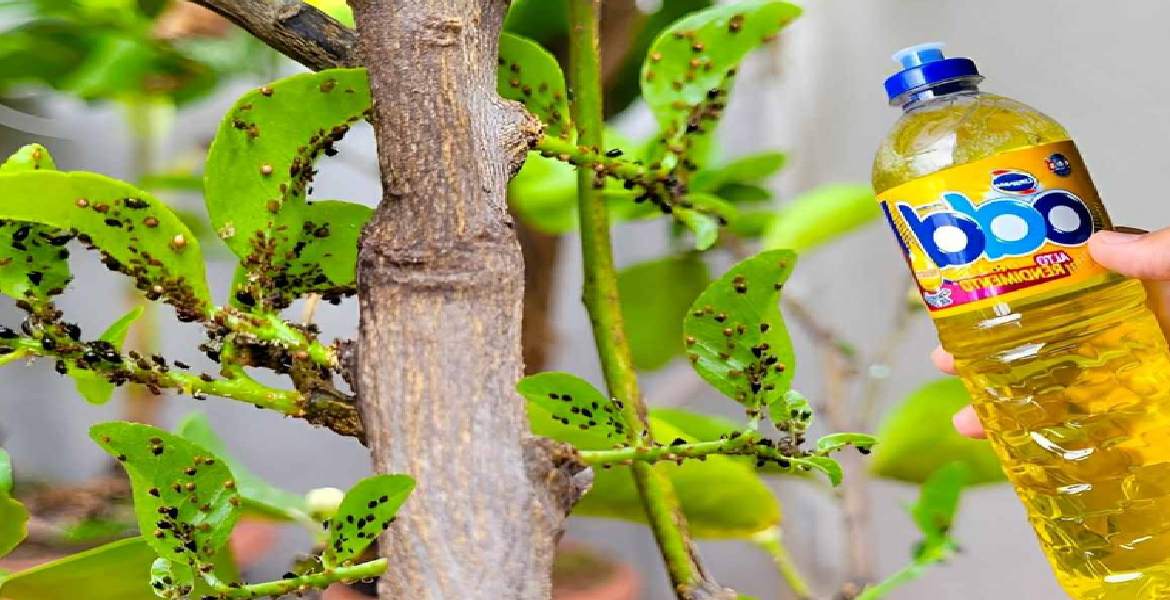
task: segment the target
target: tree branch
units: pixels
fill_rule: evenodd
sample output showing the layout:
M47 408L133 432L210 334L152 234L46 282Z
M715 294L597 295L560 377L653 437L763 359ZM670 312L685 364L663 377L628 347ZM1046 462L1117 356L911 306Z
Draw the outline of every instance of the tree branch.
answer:
M271 47L299 63L313 70L358 66L357 51L358 37L357 33L321 11L298 0L188 0L193 3L209 9L228 19Z

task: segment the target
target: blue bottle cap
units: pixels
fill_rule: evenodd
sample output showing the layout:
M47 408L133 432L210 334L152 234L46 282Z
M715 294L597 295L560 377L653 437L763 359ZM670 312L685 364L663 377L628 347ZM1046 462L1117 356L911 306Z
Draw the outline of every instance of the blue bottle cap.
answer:
M942 51L945 44L940 42L932 42L909 47L894 54L892 58L902 66L903 70L885 80L885 89L890 100L894 101L908 92L941 82L966 77L981 77L974 62L968 58L946 58Z

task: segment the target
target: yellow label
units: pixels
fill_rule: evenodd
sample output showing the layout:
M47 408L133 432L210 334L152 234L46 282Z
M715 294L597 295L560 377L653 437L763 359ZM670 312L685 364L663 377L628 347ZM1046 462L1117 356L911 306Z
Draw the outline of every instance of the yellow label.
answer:
M877 196L920 288L925 303L936 319L1063 288L1080 287L1107 274L1107 270L1090 259L1087 243L1093 232L1112 226L1075 144L1067 141L1008 152L925 176L884 192Z

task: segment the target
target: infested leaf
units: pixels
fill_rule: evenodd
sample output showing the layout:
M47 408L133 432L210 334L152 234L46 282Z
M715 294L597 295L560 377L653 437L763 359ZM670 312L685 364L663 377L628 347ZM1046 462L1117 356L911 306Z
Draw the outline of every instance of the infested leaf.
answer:
M106 266L135 278L139 288L151 298L162 298L176 307L181 319L192 320L204 315L211 306L199 244L195 237L173 212L152 196L128 184L93 173L39 170L0 175L0 219L32 222L59 229L74 229L102 251Z
M224 461L235 477L236 487L243 502L245 511L253 511L264 517L288 520L303 520L309 512L305 498L278 488L251 473L232 457L228 453L221 438L213 430L206 416L202 413L192 413L182 420L176 429L175 433L188 440L213 453Z
M914 483L922 483L944 466L953 462L962 462L968 466L968 485L1003 482L1005 478L1000 464L991 447L986 441L967 438L957 433L952 424L953 415L972 401L962 382L955 378L944 378L922 385L890 410L878 430L878 438L883 442L875 448L870 470L879 477Z
M348 561L356 560L375 539L392 524L399 508L404 504L416 485L415 480L407 475L377 475L359 481L346 495L333 518L328 521L330 535L321 559L324 567L333 568Z
M570 373L558 372L543 372L525 377L517 385L517 391L529 401L542 407L553 419L566 427L588 432L600 439L609 440L609 444L620 443L626 439L626 423L618 402L607 397L586 381Z
M195 577L192 568L184 564L178 564L165 558L158 558L152 564L150 570L150 584L156 596L164 598L179 598L184 597L192 591L194 587Z
M644 98L658 120L661 133L661 155L668 149L681 159L685 158L701 167L715 129L726 105L731 79L740 62L747 54L767 41L801 13L801 9L792 4L770 0L749 0L705 9L676 22L660 34L651 47L642 69L641 85Z
M75 363L69 363L67 367L67 372L74 380L79 393L89 404L100 405L109 401L116 386L105 377L95 371L78 367ZM114 348L120 351L131 326L135 322L144 314L144 307L140 306L133 309L109 326L98 339L112 344Z
M871 435L862 433L841 432L826 435L818 439L816 446L818 452L826 454L840 450L849 446L853 446L868 453L870 448L878 443L878 439Z
M618 272L619 297L627 335L636 368L656 371L683 353L682 322L690 305L711 281L706 264L693 252L633 265Z
M369 218L369 209L345 202L307 202L307 196L318 156L335 154L335 146L355 124L365 118L370 108L369 83L364 69L337 69L291 76L244 94L226 115L209 150L204 179L205 201L212 226L253 277L250 292L257 303L266 297L270 305L283 309L299 292L327 291L352 285L354 266L349 260L351 235ZM327 267L310 261L327 255L337 262ZM340 239L326 241L336 232Z
M94 425L90 431L93 439L122 463L131 479L135 508L140 528L146 540L160 557L195 566L209 564L223 547L240 514L240 503L233 475L226 464L210 452L192 442L152 426L122 421Z
M863 185L831 184L816 188L793 199L780 208L770 226L764 233L763 246L768 249L784 248L799 252L805 251L843 235L876 219L881 213L871 187Z
M68 232L30 222L0 220L0 292L16 299L24 299L28 293L43 299L63 291L72 278L67 259L70 253L63 247L72 237ZM30 144L21 148L0 165L0 174L12 174L42 170L50 171L56 169L54 161L46 149L39 144Z
M545 127L544 134L548 136L572 139L572 128L564 75L555 57L536 42L515 34L503 33L500 40L497 88L501 97L521 102L530 113L539 118Z
M34 170L56 170L55 162L45 147L40 144L33 143L24 146L13 154L0 165L0 173L13 173Z
M688 354L697 373L720 392L751 409L762 409L783 398L788 390L795 366L795 355L779 307L780 292L795 263L795 254L787 251L768 251L742 261L709 286L692 305L683 325Z
M780 397L772 401L769 405L769 415L774 423L790 423L802 430L807 429L812 423L815 417L811 404L805 396L796 390L790 388Z

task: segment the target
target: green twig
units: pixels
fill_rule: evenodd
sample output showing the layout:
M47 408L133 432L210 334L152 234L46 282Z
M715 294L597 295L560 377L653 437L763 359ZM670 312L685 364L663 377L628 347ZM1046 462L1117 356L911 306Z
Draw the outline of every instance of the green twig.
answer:
M753 543L768 553L775 563L780 574L796 596L796 600L811 600L814 596L814 592L799 570L792 557L783 543L781 530L777 527L773 527L752 536Z
M639 462L652 463L663 461L679 461L689 459L698 459L713 455L753 456L760 460L776 462L783 468L811 470L816 467L802 457L794 457L772 446L758 444L759 438L752 432L747 432L734 438L714 441L651 447L639 446L597 451L579 451L581 463L591 466L624 465L632 465Z
M607 206L594 189L596 172L580 168L578 172L579 214L584 272L583 299L591 318L595 342L610 393L623 402L623 411L629 425L627 429L631 445L653 444L620 309L616 272L613 259ZM572 109L580 144L586 148L603 148L603 104L601 88L598 40L598 0L569 0L570 80L574 99ZM635 461L631 468L652 529L679 597L684 599L688 591L702 582L703 573L686 532L686 522L670 481L647 462Z
M912 563L893 574L886 579L874 585L868 587L854 600L875 600L883 597L895 589L921 576L926 570L926 565L918 563Z
M246 599L264 597L275 598L310 589L322 589L334 583L343 582L351 582L378 576L385 572L389 562L385 559L379 559L347 567L340 567L322 572L271 582L233 586L216 581L212 584L223 597Z
M544 156L557 159L577 166L589 168L606 175L620 179L648 185L661 182L672 176L670 170L663 168L655 169L603 152L597 152L590 148L576 145L564 139L545 135L538 142L536 147Z

